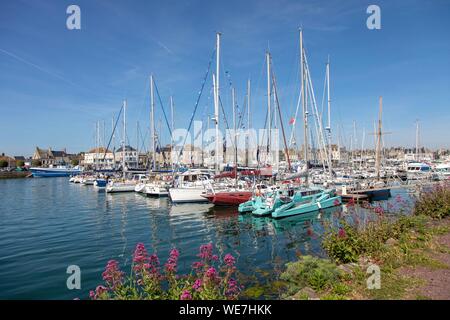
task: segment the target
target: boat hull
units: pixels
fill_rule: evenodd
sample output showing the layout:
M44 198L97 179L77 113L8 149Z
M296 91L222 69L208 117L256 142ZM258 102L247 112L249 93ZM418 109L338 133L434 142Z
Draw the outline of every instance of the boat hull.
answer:
M148 196L155 197L167 197L169 196L169 192L166 188L157 186L154 186L146 185L142 192Z
M134 192L135 190L135 184L115 184L113 185L107 185L106 190L107 193L111 193L128 192Z
M311 212L342 205L342 198L339 196L335 196L333 197L329 197L322 199L319 197L316 201L315 199L308 203L296 205L295 203L290 203L280 207L273 212L272 213L272 217L276 219L292 216L299 215Z
M45 168L30 168L33 177L68 177L72 175L76 175L81 173L81 170L69 169L46 168Z
M169 194L170 198L173 203L195 203L208 202L208 198L207 200L203 195L206 195L206 191L202 188L203 189L193 188L172 188L170 189L169 190Z
M237 206L241 204L250 200L252 196L253 193L248 191L244 191L242 192L217 192L219 193L205 195L204 197L208 199L208 201L216 205L229 206Z

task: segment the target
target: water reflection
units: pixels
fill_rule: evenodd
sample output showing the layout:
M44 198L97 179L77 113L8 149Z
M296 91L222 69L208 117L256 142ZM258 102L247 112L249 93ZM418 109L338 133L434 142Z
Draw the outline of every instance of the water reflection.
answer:
M14 181L0 181L0 190L3 196L0 205L1 228L0 237L0 298L68 299L88 297L88 291L101 282L101 272L109 259L117 259L125 271L129 271L132 253L137 242L144 242L149 252L158 253L163 264L171 248L176 247L180 250L180 272L189 272L192 262L196 261L199 246L212 241L219 256L230 253L237 257L237 265L242 277L251 283L275 278L284 268L286 262L296 260L299 255L324 255L321 245L321 237L327 225L336 225L341 217L364 224L375 216L373 210L350 205L276 220L269 217L255 217L249 214L239 215L236 208L214 206L210 204L186 204L172 205L168 198L155 198L133 193L123 193L109 194L89 186L68 183L66 178L56 179L26 179ZM79 292L69 291L65 285L66 275L65 271L68 264L77 264L83 269L83 289ZM390 206L397 208L404 203L396 202L396 195L400 195L407 202L410 198L406 192L394 191L392 200L377 204L388 210ZM36 266L31 272L30 266ZM47 279L44 283L38 279Z

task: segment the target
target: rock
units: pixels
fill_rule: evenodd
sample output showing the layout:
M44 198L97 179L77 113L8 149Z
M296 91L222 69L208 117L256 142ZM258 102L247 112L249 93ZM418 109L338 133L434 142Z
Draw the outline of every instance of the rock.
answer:
M343 265L339 265L337 268L342 271L346 273L350 273L349 274L353 273L353 270L355 266L355 264L341 264Z
M293 300L297 300L304 299L304 297L308 297L309 300L314 300L319 299L319 297L315 291L315 290L309 287L304 287L293 296Z
M389 238L385 243L386 245L391 247L394 246L398 243L398 240L391 238Z
M362 256L358 259L358 265L362 267L363 269L366 265L367 267L370 263L370 260L366 257Z

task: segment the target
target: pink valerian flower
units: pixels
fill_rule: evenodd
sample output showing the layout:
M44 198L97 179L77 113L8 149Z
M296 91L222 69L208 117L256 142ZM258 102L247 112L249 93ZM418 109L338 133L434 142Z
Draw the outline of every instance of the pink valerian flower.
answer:
M207 262L208 262L213 259L212 249L213 251L212 243L208 243L210 244L202 245L200 247L200 252L198 256L203 260Z
M156 254L151 254L148 259L148 263L144 265L145 269L149 271L152 274L157 274L158 272L160 262Z
M210 267L206 272L205 274L207 278L207 279L211 280L215 280L217 275L217 272L215 268L214 267Z
M234 257L230 254L226 254L224 258L224 262L228 267L232 267L234 266L236 261Z
M171 250L167 263L165 264L166 272L170 273L175 272L176 272L177 263L179 255L179 254L178 250L174 248L174 249Z
M346 238L347 235L345 229L341 227L340 229L339 227L338 236L340 238Z
M384 213L384 209L380 206L376 206L374 210L376 214L381 215L385 214Z
M108 288L104 287L106 286L99 285L98 287L97 285L95 292L91 290L89 295L91 299L96 300L101 297L102 294L108 291Z
M183 300L192 300L192 296L190 292L188 290L184 290L182 294L181 295L180 299Z
M192 268L197 271L199 271L203 266L204 268L204 263L202 262L195 262L192 264Z
M227 289L225 293L225 295L229 298L236 298L240 291L240 288L236 280L232 278L231 277L228 281L227 285Z
M193 285L192 284L192 289L194 289L196 291L201 291L203 282L201 279L196 279Z
M148 261L148 254L143 243L137 243L135 251L133 255L133 264L134 262L133 270L137 273L141 273L145 271L145 265Z
M124 273L119 269L118 262L115 260L110 260L108 262L104 272L102 274L103 279L110 288L114 290L116 287L122 284L123 277Z

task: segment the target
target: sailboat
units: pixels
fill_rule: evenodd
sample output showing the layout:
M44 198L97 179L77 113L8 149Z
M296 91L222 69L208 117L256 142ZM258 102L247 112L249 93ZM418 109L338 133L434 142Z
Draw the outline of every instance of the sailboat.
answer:
M136 176L131 180L127 179L126 174L126 153L128 146L126 146L126 108L127 104L125 99L123 102L123 133L122 150L121 148L122 156L122 169L123 175L121 179L115 179L109 180L107 184L105 189L107 193L128 192L134 192L136 184L145 176L141 175Z

